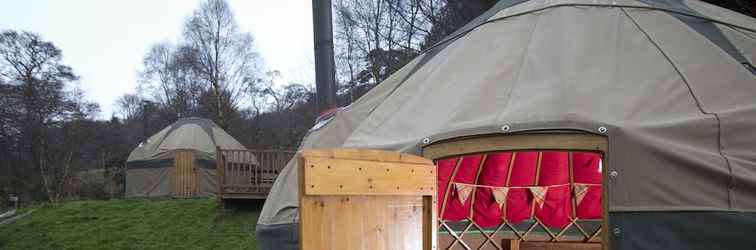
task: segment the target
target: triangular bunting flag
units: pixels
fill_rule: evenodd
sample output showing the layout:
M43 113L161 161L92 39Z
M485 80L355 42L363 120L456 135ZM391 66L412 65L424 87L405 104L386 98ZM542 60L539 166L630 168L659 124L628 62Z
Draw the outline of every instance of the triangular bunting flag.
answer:
M455 187L457 191L459 201L463 204L464 204L473 190L473 186L468 185L460 183L455 183Z
M491 190L496 202L500 206L498 207L502 207L506 205L507 196L509 188L507 187L492 187Z
M590 185L587 185L579 183L574 183L574 191L576 199L576 204L579 205L587 193L589 186Z
M545 198L548 188L547 186L535 186L533 187L529 187L529 189L532 193L534 197L534 202L542 209L543 207Z

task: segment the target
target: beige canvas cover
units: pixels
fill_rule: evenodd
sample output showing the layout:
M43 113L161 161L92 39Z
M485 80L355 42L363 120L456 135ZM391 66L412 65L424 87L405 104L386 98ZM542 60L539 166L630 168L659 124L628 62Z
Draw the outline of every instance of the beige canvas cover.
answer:
M617 171L618 176L609 188L610 211L723 211L756 212L756 79L753 66L756 50L756 20L695 0L638 1L634 0L533 0L529 1L504 1L480 19L463 28L447 40L426 51L350 106L343 108L330 119L317 125L304 139L301 149L347 147L391 150L419 154L425 137L432 142L462 136L500 134L502 125L508 125L511 133L539 130L575 130L599 134L598 127L605 127L609 143L608 171ZM258 221L259 225L297 223L297 172L292 160L277 179Z
M216 147L231 150L247 150L244 146L210 120L202 118L191 117L183 118L168 126L138 145L131 153L127 161L126 180L126 196L151 197L169 196L174 194L174 179L175 175L174 158L176 150L191 150L195 156L194 166L196 170L198 183L198 196L210 196L215 194L216 190L215 164L216 156ZM256 165L256 159L250 159Z

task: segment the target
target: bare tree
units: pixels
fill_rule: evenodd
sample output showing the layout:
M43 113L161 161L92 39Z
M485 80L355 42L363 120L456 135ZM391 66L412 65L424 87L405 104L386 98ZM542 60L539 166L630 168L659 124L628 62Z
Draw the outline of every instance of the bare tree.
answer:
M335 47L335 56L337 77L340 81L340 91L347 95L347 103L354 102L354 89L357 85L356 76L356 69L361 66L362 61L357 50L357 45L358 41L356 35L357 24L352 16L350 11L343 2L338 2L336 6L336 27L334 35L338 46Z
M253 45L252 34L240 31L233 14L226 0L205 0L200 6L185 22L183 35L186 45L197 51L196 69L200 77L209 85L215 99L216 120L222 128L228 128L228 115L223 111L224 102L234 107L238 104L239 97L244 93L247 86L256 79L259 72L261 60Z
M424 37L428 35L432 20L423 14L422 10L427 3L417 0L341 0L336 3L336 50L338 70L342 85L342 92L349 91L350 99L354 99L354 89L367 85L372 86L383 80L402 66L420 51Z
M141 113L142 106L143 100L140 96L133 94L125 94L116 99L115 105L122 118L126 121L137 119Z
M277 98L274 88L277 82L281 77L281 72L276 70L274 70L265 72L262 77L253 83L249 84L247 91L250 98L250 102L252 110L252 117L259 115L266 111L271 107L277 108L275 96Z
M460 1L438 0L337 0L335 4L335 46L336 62L342 100L347 99L347 103L355 99L402 67L424 49L438 41L493 6L496 0L474 0ZM348 94L346 99L342 96Z
M253 111L243 133L248 137L248 145L267 148L290 149L295 149L304 135L310 128L315 118L314 90L306 85L291 83L284 85L276 84L280 79L280 71L268 71L255 87L250 89L250 94L253 98Z
M68 92L64 90L67 84L78 79L70 67L63 64L61 51L50 42L43 40L38 34L27 32L3 31L0 35L0 81L9 83L7 87L11 94L5 97L18 105L14 108L13 123L5 126L13 127L20 135L17 147L18 153L26 153L38 172L50 202L56 202L61 196L61 186L68 181L71 164L77 157L77 145L81 142L74 138L80 134L72 122L81 119L83 114L96 109L96 105L92 105L82 101L81 91Z
M56 187L48 187L48 192L52 189L51 202L56 202L60 200L65 191L64 188L69 182L74 167L82 157L82 145L87 132L85 128L84 124L91 120L100 110L98 104L89 102L85 99L84 92L77 86L70 94L70 98L66 104L69 114L54 130L58 135L52 137L50 141L55 143L54 148L57 150L49 150L48 161L50 164L50 176L55 182ZM44 174L42 178L48 178Z
M176 47L172 43L164 42L153 46L145 56L143 63L143 70L139 73L141 82L140 83L142 88L152 90L156 100L171 110L176 116L189 115L193 114L197 112L197 101L204 88L203 79L200 78L195 68L197 60L196 55L196 51L189 47L185 46Z

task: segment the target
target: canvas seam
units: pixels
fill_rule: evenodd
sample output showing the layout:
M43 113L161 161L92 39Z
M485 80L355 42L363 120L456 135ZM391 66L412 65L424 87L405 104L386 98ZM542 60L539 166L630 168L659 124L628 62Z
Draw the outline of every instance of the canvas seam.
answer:
M683 0L681 3L689 9L696 12L696 13L707 16L711 16L709 14L705 14L705 12L715 12L723 10L731 11L731 10L724 8L708 3L698 0L698 3L693 5L689 4L691 1L687 0ZM733 23L737 23L739 22L731 19L730 20L726 20ZM726 25L725 25L735 30L739 30L740 32L740 29ZM750 18L749 16L743 15L741 16L743 17ZM737 14L741 14L743 13L735 12L733 13ZM721 9L717 10L718 8L722 8ZM747 24L742 25L746 26ZM703 5L700 3L704 3ZM753 30L750 32L754 32ZM710 5L708 6L705 5ZM700 10L705 10L703 11Z
M529 54L532 47L532 41L539 24L542 17L541 15L537 15L537 17L529 35L528 41L527 42L527 46L520 57L519 67L514 82L512 86L507 94L507 98L506 103L503 107L503 110L510 106L512 95L516 88L519 84L521 80L521 74L526 59ZM496 118L496 121L499 122L503 119L500 113Z
M591 4L570 3L566 4L556 4L544 7L521 12L506 16L488 20L470 28L467 30L447 39L440 41L419 54L423 54L432 49L445 43L453 41L486 24L504 20L510 18L529 14L549 9L561 7L589 7L612 8L628 8L641 9L666 12L700 19L716 23L749 31L756 32L756 30L750 28L727 22L694 14L674 10L666 8L653 7L649 6L626 5L614 4Z
M727 37L717 25L717 23L711 22L707 23L703 22L699 26L695 26L691 23L685 21L683 18L676 14L671 14L671 16L678 20L691 30L694 31L702 36L713 45L717 47L728 56L732 58L736 61L747 60L743 54ZM695 10L689 6L679 1L678 5L674 5L674 3L666 4L666 9L676 10L698 16L707 16ZM710 25L710 28L717 32L726 43L727 44L719 44L714 42L713 38L706 35L702 30L698 30L704 27L702 25ZM647 3L648 0L636 0L649 5L653 6L653 3Z
M667 54L636 21L624 8L620 8L625 15L629 18L640 32L642 32L647 39L664 57L670 64L681 78L688 91L702 114L713 116L717 123L717 150L721 158L723 158L728 169L729 174L728 179L727 191L728 209L732 209L732 196L731 192L734 180L732 167L729 160L725 155L723 151L721 129L721 121L717 113L713 112L709 112L704 109L698 98L695 94L686 77L681 72L677 66Z
M756 71L749 70L750 62L743 53L723 32L716 22L702 23L702 25L711 25L711 28L717 32L726 43L727 44L718 44L702 31L685 21L677 14L673 13L672 16L684 25L687 29L700 35L704 38L704 40L714 47L718 48L722 54L722 56L728 57L737 62L742 66L744 66L751 74L756 74ZM683 3L680 3L680 7L682 11L698 16L706 16ZM741 30L740 30L728 25L723 26L744 34ZM644 3L647 0L638 0ZM728 46L728 50L724 48ZM672 7L667 9L673 9Z
M725 24L725 28L726 27L741 34L750 40L752 40L756 41L756 36L748 33L746 33L746 31L739 29L735 27L727 26Z

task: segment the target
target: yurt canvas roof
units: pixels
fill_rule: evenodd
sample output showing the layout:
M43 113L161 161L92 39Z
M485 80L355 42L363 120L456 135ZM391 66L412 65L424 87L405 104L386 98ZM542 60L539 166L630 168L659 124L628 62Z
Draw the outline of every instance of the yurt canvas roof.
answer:
M133 163L140 162L144 163L154 160L160 160L173 157L172 152L178 149L186 149L193 150L198 154L198 158L215 159L216 145L222 149L235 150L247 150L244 146L209 119L192 117L188 118L182 118L150 137L133 150L127 161Z
M609 143L607 170L617 171L618 177L609 184L610 223L628 233L612 241L612 249L708 248L714 242L738 245L752 238L736 232L756 230L756 82L754 67L756 58L756 20L697 0L505 0L446 39L420 55L351 105L340 110L328 121L318 125L303 139L302 149L347 147L391 150L420 155L424 137L432 143L451 138L549 130L569 130L604 135ZM259 219L257 230L264 244L295 235L298 209L296 161L291 161L276 181ZM681 242L681 235L696 239ZM728 228L727 234L711 228ZM695 225L697 220L706 221L707 225ZM648 224L659 230L644 230ZM607 128L600 134L598 127Z

